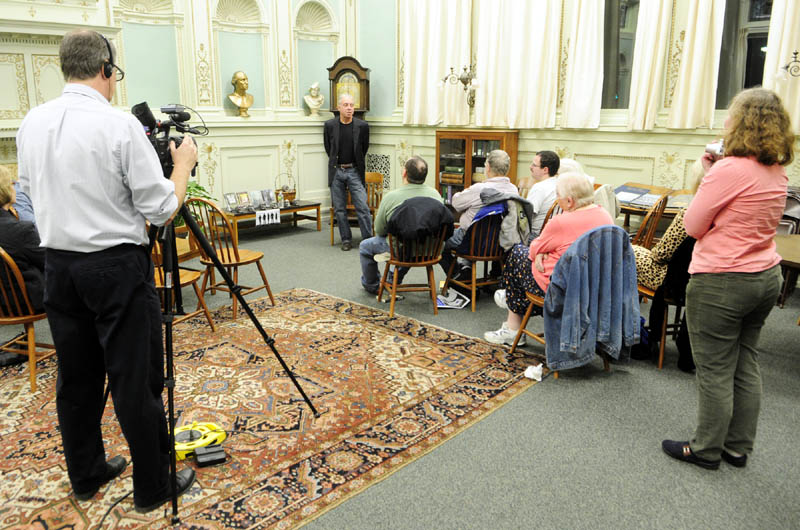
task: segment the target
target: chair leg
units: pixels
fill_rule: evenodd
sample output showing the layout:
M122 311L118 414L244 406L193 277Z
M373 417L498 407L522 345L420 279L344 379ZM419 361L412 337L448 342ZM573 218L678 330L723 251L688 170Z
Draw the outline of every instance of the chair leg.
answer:
M473 261L471 264L471 299L472 297L471 304L471 311L474 312L476 311L476 292L477 270L477 262Z
M35 393L37 389L36 380L36 361L37 363L36 354L35 329L33 322L29 322L24 325L28 343L27 342L28 350L28 359L31 391Z
M397 289L398 283L398 277L399 275L396 270L393 278L391 290L390 313L390 317L394 317L394 311L396 300ZM388 268L388 261L387 263L387 270Z
M257 260L256 264L261 276L270 299L273 306L275 305L275 301L268 282L264 271L261 262Z
M199 288L196 281L192 283L192 285L198 299L198 308L202 307L203 311L208 322L213 332L215 332L215 325L212 318L209 310L204 299L203 293Z
M533 307L534 303L529 303L525 314L522 320L516 336L509 353L513 353L515 350L521 337L525 330L532 312Z
M426 266L428 274L428 281L432 300L433 304L434 315L438 315L438 306L436 296L435 279L433 269L431 265Z
M453 258L447 272L445 281L444 285L442 289L442 295L446 296L449 289L450 280L451 280L455 266L457 262L457 258Z
M380 282L377 297L378 302L382 302L382 296L384 289L385 284L386 286L386 280L390 266L388 262L387 262Z
M661 341L659 346L659 350L658 369L661 370L663 366L664 353L665 351L666 334L668 319L669 305L665 303L664 308L663 320L662 324L661 337Z

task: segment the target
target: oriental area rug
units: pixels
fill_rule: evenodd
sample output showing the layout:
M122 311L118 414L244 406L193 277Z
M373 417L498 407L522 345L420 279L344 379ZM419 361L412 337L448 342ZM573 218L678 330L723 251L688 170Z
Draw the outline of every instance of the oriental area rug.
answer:
M202 316L175 326L175 405L177 426L210 421L230 433L223 443L228 461L215 466L198 467L192 458L178 463L179 469L189 464L198 472L195 484L178 502L182 528L296 528L352 497L461 432L535 383L521 376L530 358L508 356L507 349L401 316L389 317L386 312L301 288L277 294L274 308L267 299L254 300L251 306L276 347L321 415L315 418L256 329L244 315L232 322L229 307L214 312L218 330L213 334ZM132 489L131 466L89 501L79 503L72 495L62 452L54 398L56 374L55 357L38 364L38 392L30 393L26 364L4 368L0 374L0 528L74 529L101 528L169 528L171 504L145 515L134 512L132 495L114 504ZM130 455L109 402L102 421L107 455Z

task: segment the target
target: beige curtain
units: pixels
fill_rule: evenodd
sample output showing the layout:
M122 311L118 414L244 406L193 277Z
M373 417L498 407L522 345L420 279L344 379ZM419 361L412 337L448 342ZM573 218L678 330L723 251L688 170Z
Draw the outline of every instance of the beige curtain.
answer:
M471 0L438 0L431 2L424 0L401 0L401 27L403 32L404 56L404 123L424 125L464 125L469 123L469 108L461 84L441 86L441 80L452 66L460 71L461 67L470 64L470 36Z
M478 6L478 26L474 29L477 40L477 67L479 83L476 93L475 116L476 126L487 126L523 128L546 128L555 126L558 86L559 36L558 25L561 13L561 0L542 0L535 2L520 0L481 0Z
M800 77L793 77L781 68L792 59L792 53L800 50L800 3L796 0L774 0L772 10L764 71L763 86L775 91L781 98L791 117L793 128L796 134L800 134Z
M561 126L567 128L597 128L599 123L603 85L604 45L604 0L569 0L568 13L572 23L567 35L569 39L568 56Z
M678 128L711 127L714 113L720 52L725 10L725 0L689 0L688 14L684 45L679 72L668 120L668 128Z
M636 31L629 104L629 128L633 130L646 130L653 129L661 98L662 78L664 74L670 29L672 0L651 0L640 3Z

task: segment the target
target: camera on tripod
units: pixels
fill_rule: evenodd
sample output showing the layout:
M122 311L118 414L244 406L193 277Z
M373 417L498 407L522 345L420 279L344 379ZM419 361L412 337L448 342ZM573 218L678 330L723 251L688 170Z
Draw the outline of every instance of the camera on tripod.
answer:
M201 135L209 134L205 127L198 129L190 126L187 122L191 116L186 107L178 104L167 105L160 108L161 112L168 115L169 119L165 121L156 120L146 101L132 106L131 111L144 127L146 135L155 149L163 170L164 176L169 178L174 167L169 146L170 141L174 141L176 146L179 147L185 136L169 136L170 129L174 127L177 132ZM195 176L195 169L193 168L190 175Z

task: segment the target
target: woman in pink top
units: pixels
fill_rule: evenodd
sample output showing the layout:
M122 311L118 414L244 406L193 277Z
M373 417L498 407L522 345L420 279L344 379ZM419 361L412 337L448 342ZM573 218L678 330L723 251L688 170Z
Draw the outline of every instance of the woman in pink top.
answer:
M564 213L554 217L546 224L539 237L534 240L528 248L521 244L515 245L506 260L503 273L503 283L506 288L495 292L495 301L501 307L508 309L507 319L497 331L485 332L484 339L495 344L512 344L528 306L525 291L544 296L557 261L570 245L584 233L596 227L614 223L606 210L594 203L594 189L585 174L575 172L559 174L556 185L557 201ZM536 365L530 373L525 374L540 380L542 371L541 365ZM525 344L524 335L520 339L519 345Z
M697 369L698 407L696 432L692 441L663 440L662 448L669 456L709 469L718 469L721 459L736 467L744 467L753 448L760 406L761 384L757 347L760 330L777 299L782 280L779 265L780 259L773 239L784 209L788 181L783 167L792 161L794 140L789 117L778 96L766 89L749 89L738 94L731 103L725 126L725 157L717 162L708 152L703 157L707 172L683 219L687 234L697 239L689 271L692 275L686 293L686 312L692 351Z

